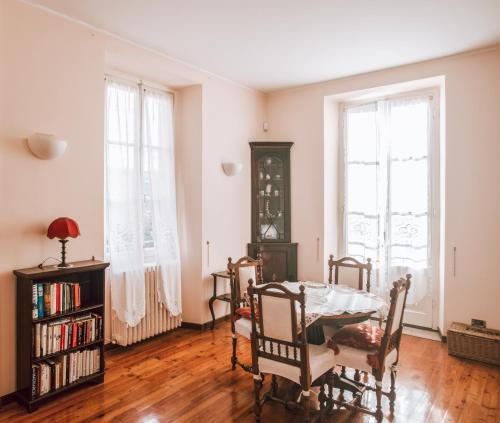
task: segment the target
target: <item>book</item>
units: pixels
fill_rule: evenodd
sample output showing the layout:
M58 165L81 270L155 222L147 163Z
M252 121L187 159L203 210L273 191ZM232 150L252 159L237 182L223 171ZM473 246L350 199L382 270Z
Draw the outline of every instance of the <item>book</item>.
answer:
M44 315L48 316L48 315L52 314L50 312L50 306L51 302L50 295L50 285L49 283L45 283L43 284L44 302Z
M47 354L47 338L48 340L47 331L47 325L45 324L43 324L41 328L41 349L40 353L42 357L43 356Z
M36 284L33 284L32 287L32 317L33 319L37 319L38 317L38 289Z
M51 285L50 283L50 291L49 289L50 295L50 315L53 315L57 313L56 304L56 284L52 283Z
M35 326L35 357L37 357L37 358L41 356L41 324L39 323L38 322Z
M43 284L39 283L40 284L36 284L37 288L37 299L38 317L43 319L44 315L44 299L43 288Z
M38 394L38 372L39 366L35 364L33 365L32 366L32 375L31 394L32 398L36 398Z

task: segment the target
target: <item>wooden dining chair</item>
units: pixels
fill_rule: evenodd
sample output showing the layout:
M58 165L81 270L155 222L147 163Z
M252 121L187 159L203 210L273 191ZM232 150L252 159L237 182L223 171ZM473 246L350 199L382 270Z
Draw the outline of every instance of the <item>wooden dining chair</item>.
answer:
M260 421L261 407L268 400L278 401L286 406L292 405L297 406L296 402L292 403L278 396L277 376L287 379L301 386L301 404L305 421L309 423L311 416L309 403L312 383L316 381L320 384L320 392L318 398L320 405L319 413L315 412L314 419L322 416L333 408L333 369L335 365L335 354L325 345L312 345L307 342L304 286L300 285L300 292L295 294L279 283L270 283L260 287L256 286L250 280L248 290L248 295L250 302L252 330L251 337L255 404L254 408L256 421ZM272 374L271 389L261 399L262 377L267 374ZM325 392L325 383L328 387L328 396Z
M332 282L336 285L340 283L351 287L360 290L364 289L368 292L370 292L371 286L371 274L372 268L371 259L368 257L365 264L351 257L344 257L334 261L334 255L330 255L328 262L329 274L328 281L331 286ZM331 336L333 333L330 328L324 328L325 337ZM360 381L360 375L359 370L356 370L354 376L355 381ZM344 367L342 367L342 377L346 377L346 372ZM382 324L382 318L380 318L378 323Z
M368 257L365 264L351 257L344 257L334 261L334 255L330 255L328 260L329 274L328 280L329 284L338 284L339 282L360 290L365 290L370 293L371 285L371 274L372 268L371 259Z
M251 332L250 311L249 303L247 297L248 279L254 280L259 284L263 282L262 277L262 270L263 262L259 254L256 259L246 256L242 257L233 263L231 257L228 258L228 263L227 268L230 279L231 300L230 304L232 340L232 354L231 359L232 371L238 365L246 371L251 371L251 366L239 362L237 356L237 344L238 334L249 340Z
M393 283L393 287L390 292L390 307L385 327L384 329L364 324L350 325L344 327L335 334L328 344L335 352L337 364L343 366L371 373L375 379L375 388L368 384L364 387L375 391L377 403L376 410L369 410L364 407L343 402L338 402L339 404L352 409L373 415L379 423L383 417L381 402L383 394L389 398L391 414L394 410L396 395L395 383L403 326L403 317L406 305L406 299L411 283L411 275L407 274L406 278L402 278ZM382 390L382 381L386 370L390 370L391 382L389 393Z

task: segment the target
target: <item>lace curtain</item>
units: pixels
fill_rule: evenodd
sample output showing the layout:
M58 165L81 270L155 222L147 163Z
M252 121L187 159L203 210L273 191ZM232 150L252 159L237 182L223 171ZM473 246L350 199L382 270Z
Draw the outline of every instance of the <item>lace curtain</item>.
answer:
M106 82L106 219L107 247L111 264L111 304L119 319L132 327L138 324L145 314L145 288L144 273L146 252L148 262L153 260L159 269L159 297L170 313L176 316L181 313L181 288L179 243L177 229L175 177L173 131L173 96L167 93L159 92L108 78Z
M177 228L174 148L173 135L173 96L145 89L144 96L143 141L144 177L147 182L145 186L145 193L151 200L152 229L155 249L155 260L160 269L159 296L171 314L175 316L179 315L181 311L181 283L179 242Z
M346 254L362 260L371 257L375 267L373 284L380 295L387 295L392 282L406 273L412 273L412 288L409 293L408 302L415 305L430 292L431 274L431 251L430 220L431 202L429 144L430 140L430 101L427 96L413 98L382 101L346 108L344 117L345 143L345 181L344 224Z
M132 326L136 326L145 314L145 286L143 246L143 200L140 155L140 94L138 86L130 86L107 79L106 85L106 218L107 248L110 260L110 273L111 305L120 320Z

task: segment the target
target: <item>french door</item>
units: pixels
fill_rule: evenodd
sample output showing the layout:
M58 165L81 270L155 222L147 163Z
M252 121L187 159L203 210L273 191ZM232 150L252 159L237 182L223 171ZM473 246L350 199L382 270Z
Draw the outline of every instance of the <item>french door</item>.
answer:
M408 273L412 274L412 284L408 296L404 322L424 327L436 327L436 313L434 309L438 264L439 229L437 167L438 139L435 126L436 116L436 96L420 94L381 100L362 104L352 104L343 106L343 151L344 155L343 214L343 245L345 255L364 260L371 258L374 265L374 291L387 298L393 282Z

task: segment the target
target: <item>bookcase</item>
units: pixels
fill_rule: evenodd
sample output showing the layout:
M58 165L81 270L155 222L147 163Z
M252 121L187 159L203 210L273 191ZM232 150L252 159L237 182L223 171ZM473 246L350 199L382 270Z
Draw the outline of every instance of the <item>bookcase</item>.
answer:
M77 387L87 382L101 383L104 379L104 333L105 301L104 292L105 270L110 264L96 259L71 263L71 267L61 268L50 266L41 269L37 267L13 271L17 278L17 338L16 342L17 350L17 398L30 412L36 410L39 405L60 393Z

